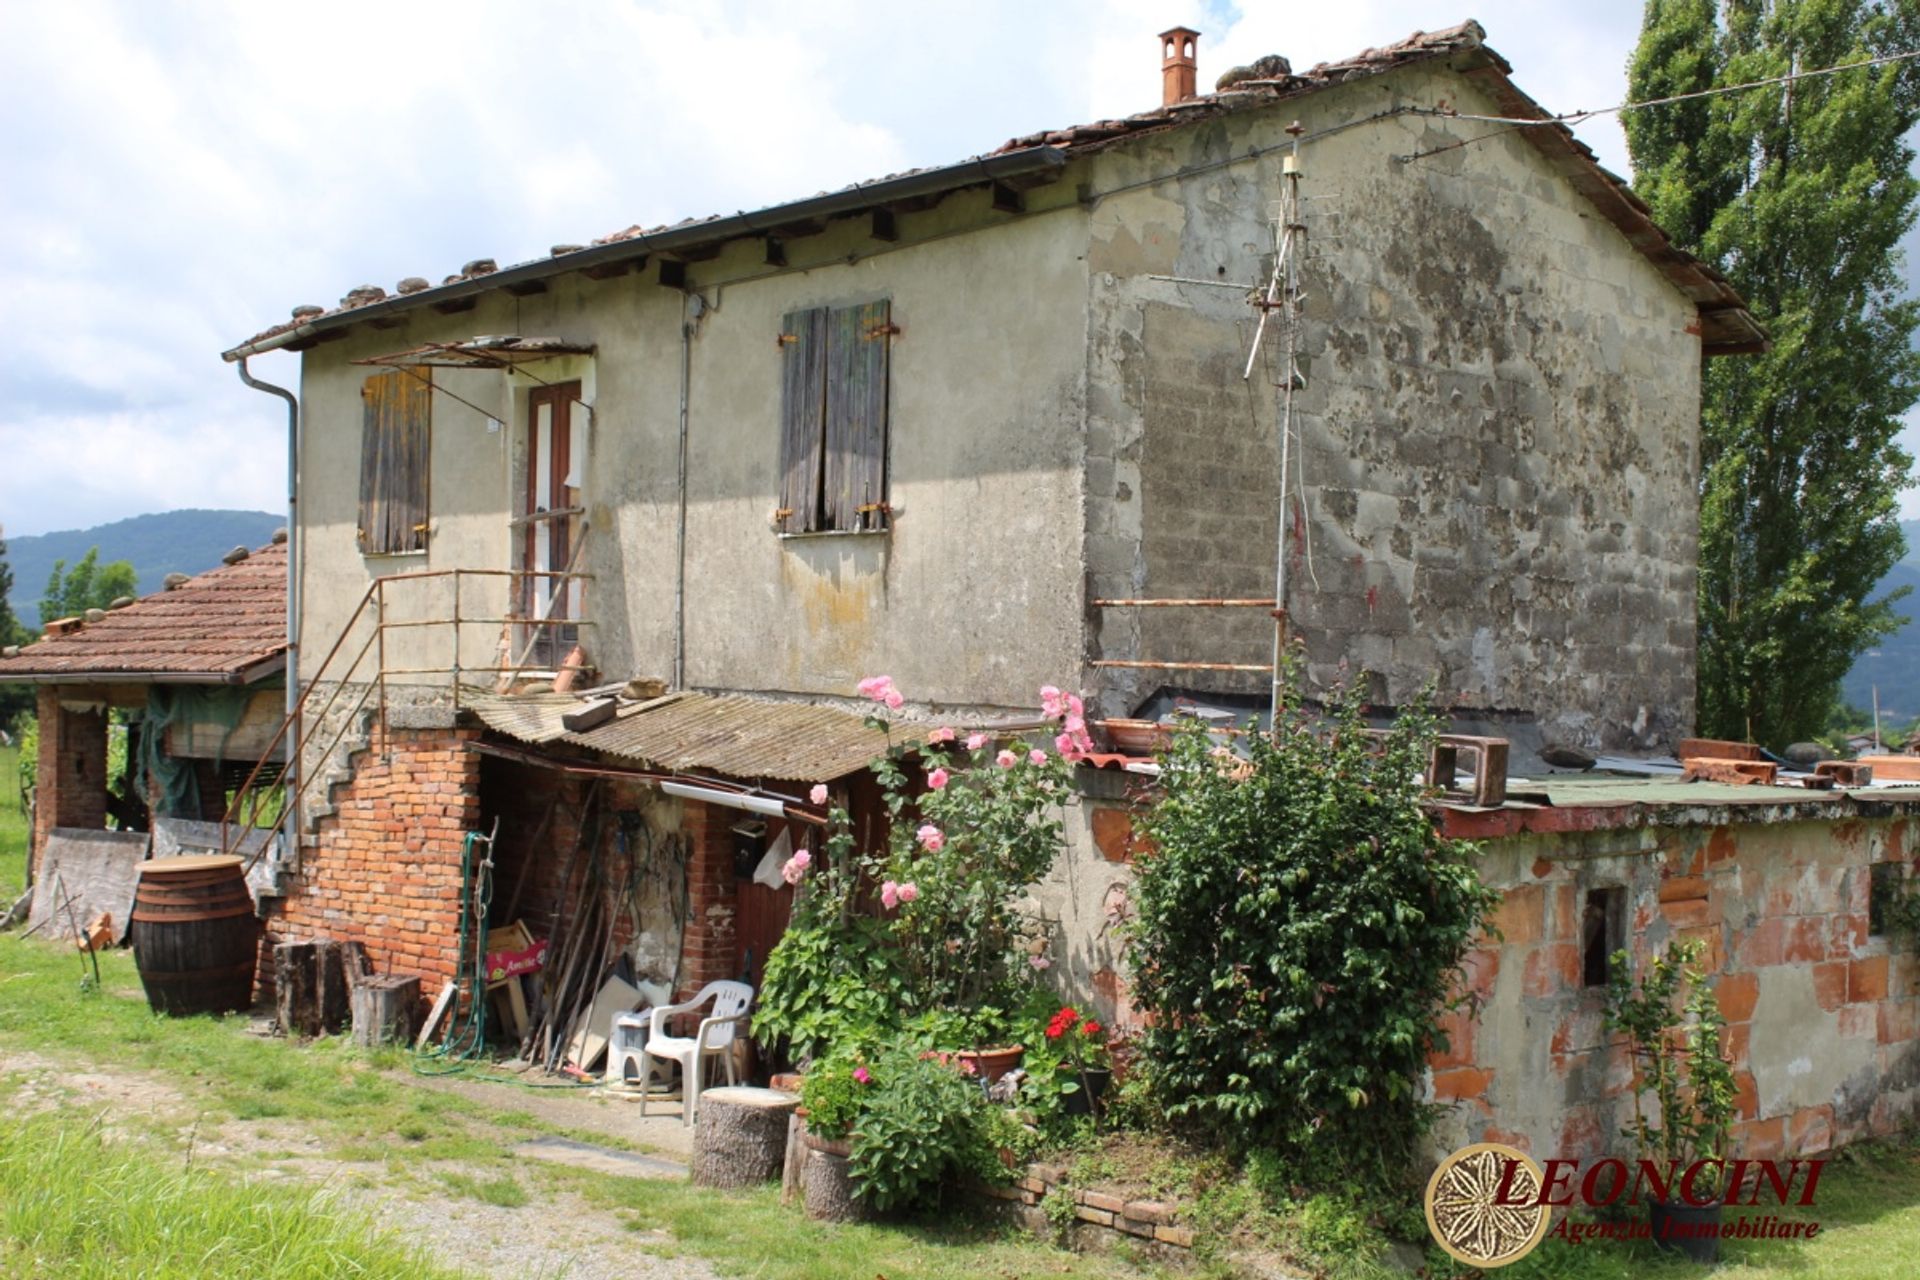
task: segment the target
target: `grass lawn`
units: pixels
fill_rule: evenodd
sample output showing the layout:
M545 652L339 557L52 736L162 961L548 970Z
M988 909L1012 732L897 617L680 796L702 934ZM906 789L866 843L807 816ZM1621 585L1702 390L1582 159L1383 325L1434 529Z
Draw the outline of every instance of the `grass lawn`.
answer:
M1716 1280L1901 1280L1920 1274L1920 1145L1911 1136L1904 1142L1860 1146L1838 1154L1822 1173L1815 1207L1767 1206L1744 1210L1749 1217L1770 1213L1788 1221L1820 1223L1820 1233L1811 1241L1722 1241L1721 1263L1710 1272ZM1601 1239L1578 1245L1550 1237L1533 1254L1499 1273L1503 1280L1675 1280L1706 1275L1708 1270L1640 1241L1630 1245Z
M27 818L22 809L18 783L18 748L14 746L0 747L0 910L11 903L24 888L26 877L26 853L28 841Z
M524 1162L511 1155L519 1142L556 1130L516 1107L516 1091L501 1087L499 1108L419 1086L402 1053L363 1054L338 1037L303 1045L247 1034L244 1019L156 1018L146 1007L129 952L102 956L102 990L82 993L79 960L65 949L9 934L0 940L0 1202L21 1202L7 1179L39 1178L61 1195L43 1211L0 1210L0 1274L166 1275L172 1250L235 1231L234 1258L277 1240L295 1255L309 1249L368 1250L364 1269L236 1266L236 1271L184 1270L178 1274L297 1276L429 1274L387 1260L397 1247L367 1236L359 1218L328 1212L344 1233L325 1236L308 1220L311 1198L270 1188L232 1200L230 1216L188 1212L195 1200L172 1181L189 1147L182 1131L192 1119L203 1133L229 1121L253 1122L261 1133L316 1138L328 1159L379 1169L378 1179L411 1195L462 1197L529 1214L527 1231L567 1234L540 1205L549 1196L574 1195L638 1231L665 1229L676 1251L708 1259L722 1275L867 1280L873 1277L1138 1277L1125 1259L1075 1256L962 1215L880 1226L829 1227L781 1206L775 1190L728 1195L678 1182L605 1177ZM84 1110L62 1110L65 1122L29 1118L5 1102L21 1081L7 1071L10 1048L90 1069L149 1074L181 1094L193 1116L115 1114L104 1148ZM45 1253L48 1238L82 1249L83 1223L109 1221L98 1271L92 1254ZM204 1174L214 1181L274 1164L271 1153L244 1157ZM49 1150L90 1168L99 1173L80 1180L57 1175ZM23 1257L55 1257L72 1268L8 1270ZM158 1187L130 1196L126 1186ZM571 1134L604 1144L605 1135Z

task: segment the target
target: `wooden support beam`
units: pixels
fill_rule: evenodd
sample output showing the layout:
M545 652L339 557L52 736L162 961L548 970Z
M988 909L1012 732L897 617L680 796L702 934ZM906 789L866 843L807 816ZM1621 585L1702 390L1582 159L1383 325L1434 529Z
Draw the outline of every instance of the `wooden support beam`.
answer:
M899 238L899 234L895 212L891 208L874 209L871 216L871 234L874 239L889 242L896 242Z
M544 279L531 279L509 284L504 287L507 292L516 297L522 297L536 295L547 292L549 287L548 281Z
M463 297L432 303L432 310L444 315L460 313L473 310L477 304L477 295L468 295Z

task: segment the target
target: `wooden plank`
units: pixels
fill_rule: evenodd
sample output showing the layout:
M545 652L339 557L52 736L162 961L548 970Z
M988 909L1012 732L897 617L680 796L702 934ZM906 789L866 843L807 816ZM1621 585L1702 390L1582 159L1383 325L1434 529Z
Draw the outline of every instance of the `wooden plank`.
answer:
M825 507L822 527L848 531L863 527L861 507L884 501L890 340L891 335L890 302L885 300L835 310L832 315L827 371L825 483Z
M457 990L457 983L448 980L443 985L414 1044L417 1051L424 1049L447 1012Z
M780 340L783 362L781 421L781 471L780 508L790 513L782 525L783 532L804 532L820 528L823 427L825 410L826 342L827 309L816 308L785 315Z

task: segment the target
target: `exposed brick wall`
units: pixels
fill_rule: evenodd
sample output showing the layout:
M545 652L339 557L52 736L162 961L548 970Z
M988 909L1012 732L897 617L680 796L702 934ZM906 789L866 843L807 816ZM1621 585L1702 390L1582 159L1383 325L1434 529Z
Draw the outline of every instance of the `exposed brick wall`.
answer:
M423 976L423 994L431 999L457 967L463 839L480 824L479 756L464 747L478 733L468 730L376 730L369 749L356 754L354 777L334 790L336 813L320 822L316 846L302 850L300 870L268 924L263 955L277 942L316 936L363 943L377 970Z
M102 829L106 826L107 712L62 709L58 689L42 685L37 692L39 740L32 854L36 875L46 838L55 827Z
M1726 1045L1738 1088L1734 1148L1748 1158L1806 1154L1895 1130L1920 1108L1920 957L1868 932L1871 866L1915 858L1903 819L1736 824L1673 830L1572 832L1489 842L1483 873L1505 895L1496 917L1504 939L1477 947L1466 964L1466 984L1478 1003L1446 1018L1450 1045L1430 1060L1435 1100L1454 1104L1439 1141L1505 1141L1541 1156L1588 1158L1618 1153L1618 1133L1630 1114L1630 1069L1622 1046L1602 1029L1603 991L1584 985L1582 921L1588 891L1617 885L1626 889L1626 938L1638 966L1672 940L1700 940L1728 1028Z
M738 967L735 939L738 910L736 880L733 865L731 828L741 817L735 810L691 802L686 805L685 828L690 840L688 875L690 908L683 945L683 961L679 997L691 994L707 982L736 978Z

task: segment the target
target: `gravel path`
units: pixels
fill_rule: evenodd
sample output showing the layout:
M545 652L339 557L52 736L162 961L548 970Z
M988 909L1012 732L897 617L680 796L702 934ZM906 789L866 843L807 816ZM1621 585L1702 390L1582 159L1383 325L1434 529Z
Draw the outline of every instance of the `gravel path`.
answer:
M698 1258L662 1256L675 1250L667 1232L632 1230L620 1217L525 1171L517 1178L530 1197L522 1207L498 1206L452 1192L437 1175L459 1171L456 1165L418 1164L397 1172L385 1164L347 1163L329 1157L321 1140L293 1121L233 1122L207 1127L192 1119L197 1108L179 1088L150 1074L94 1063L82 1071L44 1055L9 1049L0 1071L24 1077L12 1094L11 1105L25 1112L68 1105L178 1120L183 1137L191 1131L195 1158L205 1166L237 1168L241 1177L282 1179L321 1187L331 1203L368 1218L429 1254L438 1264L486 1280L717 1280L716 1273ZM592 1095L515 1090L479 1081L445 1079L431 1084L491 1105L530 1112L548 1124L616 1133L631 1142L671 1154L685 1141L677 1115L641 1121L633 1104ZM256 1162L268 1150L278 1154L265 1170Z
M661 1256L648 1248L672 1245L664 1231L636 1232L574 1195L535 1191L533 1201L520 1208L503 1208L464 1198L429 1198L361 1189L342 1194L341 1202L372 1213L381 1224L431 1254L438 1264L494 1280L717 1280L715 1272L698 1258Z

